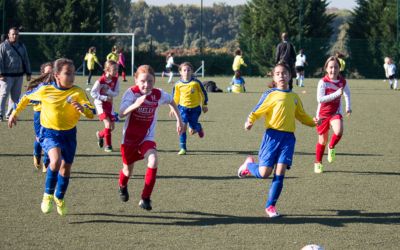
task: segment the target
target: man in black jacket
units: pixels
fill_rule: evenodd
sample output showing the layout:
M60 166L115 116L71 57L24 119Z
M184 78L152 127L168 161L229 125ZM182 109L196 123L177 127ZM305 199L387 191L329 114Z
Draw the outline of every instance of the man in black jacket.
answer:
M288 40L288 34L283 32L281 36L282 42L278 44L276 49L275 64L279 62L283 62L287 64L291 70L291 76L289 82L289 88L292 89L293 87L293 81L292 79L295 74L295 70L294 67L296 58L296 54L295 50L293 46Z

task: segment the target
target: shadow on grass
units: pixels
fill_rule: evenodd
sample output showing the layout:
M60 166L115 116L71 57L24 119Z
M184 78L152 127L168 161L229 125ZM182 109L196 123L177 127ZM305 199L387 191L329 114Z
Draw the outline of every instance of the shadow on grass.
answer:
M71 179L111 179L118 180L119 176L119 174L116 170L116 173L104 173L76 171L76 172L72 171ZM220 180L239 180L239 179L236 175L228 176L167 176L159 175L158 174L157 179L180 179L201 180L213 180L211 181ZM130 178L133 179L143 179L145 175L134 175ZM284 178L288 179L295 179L298 177L294 177L289 176ZM253 178L246 178L249 179L255 179Z
M396 176L400 176L400 172L386 172L368 171L350 171L342 170L331 170L333 171L327 170L329 171L324 171L324 175L326 172L327 174L332 173L342 173L351 174L368 175L379 175Z
M132 215L122 214L100 213L81 213L71 214L68 216L79 216L106 217L103 219L82 220L69 223L71 224L112 223L117 224L142 224L155 225L178 226L210 226L223 225L246 224L283 224L287 225L310 224L318 224L333 227L344 227L348 224L375 224L396 225L400 225L400 213L370 213L359 210L317 210L326 214L316 215L283 215L282 217L271 219L264 217L259 217L239 216L199 212L197 211L179 212L169 211L154 213L147 215ZM160 222L152 221L147 222L142 219L157 220L164 220ZM137 221L130 220L128 219L141 219ZM172 216L162 215L164 214L172 214ZM337 214L332 215L332 211ZM119 221L113 218L119 218Z

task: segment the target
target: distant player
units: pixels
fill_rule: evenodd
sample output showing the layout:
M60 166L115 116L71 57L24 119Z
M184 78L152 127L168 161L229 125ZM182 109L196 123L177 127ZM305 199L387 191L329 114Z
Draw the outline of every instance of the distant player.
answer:
M299 53L296 57L295 67L296 73L296 85L301 86L299 87L304 87L304 69L305 65L307 65L306 57L302 48L301 50L300 48Z
M274 175L265 208L266 214L271 218L279 216L275 206L283 187L284 176L286 169L290 169L292 162L296 140L294 135L296 119L307 126L314 127L317 121L305 113L302 103L298 95L294 93L289 89L288 84L290 77L290 69L288 65L284 64L277 64L274 68L272 73L274 82L276 87L268 90L264 93L256 106L248 117L245 126L245 130L250 130L257 119L265 117L264 123L266 130L263 137L258 155L259 159L259 164L255 163L253 157L249 156L238 170L238 175L240 179L251 175L257 178L261 178L266 179L274 170Z
M335 148L336 144L340 141L343 133L342 106L341 97L344 96L346 104L346 112L348 116L352 113L351 109L350 90L347 81L340 73L340 63L337 57L332 56L327 59L323 69L326 71L326 75L318 82L317 95L318 106L316 115L321 122L317 127L318 137L318 141L316 145L316 158L314 166L314 173L321 173L325 170L322 164L322 160L325 148L328 141L330 127L332 127L333 133L328 148L328 163L334 162L336 153Z
M170 106L177 120L177 132L181 133L183 124L176 105L173 100L172 96L160 89L154 88L155 80L154 70L148 65L142 65L137 70L135 74L135 81L136 85L129 88L123 95L119 113L121 117L126 117L123 132L121 148L123 167L120 171L119 184L120 197L123 202L129 201L128 185L127 184L132 173L135 162L147 158L147 167L144 186L139 204L140 207L146 210L152 210L151 200L151 196L156 180L156 176L158 165L158 159L155 140L155 130L157 119L157 111L159 106L166 104Z
M113 46L112 49L112 51L106 56L106 60L111 60L113 61L118 62L119 58L119 56L117 50L117 46Z
M385 62L384 67L385 71L385 75L388 80L390 89L392 89L397 90L398 86L398 83L396 71L397 71L396 66L390 57L385 57Z
M123 53L123 49L121 47L119 50L119 57L118 62L119 70L122 76L124 82L128 81L126 79L126 70L125 57Z
M86 61L87 67L87 68L89 72L87 83L87 85L89 85L91 84L91 80L95 65L95 63L101 68L102 68L96 55L96 48L94 47L90 47L88 51L88 53L86 53L84 60Z
M246 92L245 84L245 80L241 77L241 72L239 71L235 71L235 76L233 77L231 82L231 86L228 87L228 92L237 93L242 93Z
M234 72L234 75L238 70L241 76L241 70L240 72L241 66L247 67L247 65L244 61L243 57L243 53L242 53L241 49L236 49L235 53L234 62L233 60L232 68Z
M118 65L115 61L110 60L105 62L104 69L104 74L95 83L90 93L94 99L94 103L98 115L100 120L104 122L104 130L95 132L98 140L98 145L101 149L105 143L104 152L112 152L112 139L111 132L114 130L116 117L114 115L113 103L113 99L119 95Z
M340 64L339 69L340 72L339 72L342 77L346 77L345 76L346 63L344 59L345 57L345 55L339 52L336 52L335 56L336 56Z
M166 64L165 69L162 73L162 77L164 77L165 74L169 74L167 75L169 76L168 83L172 83L173 77L174 75L173 70L173 66L177 66L178 68L179 64L178 66L174 61L174 57L173 59L174 53L172 52L168 54L166 58Z
M49 79L48 83L45 82L34 89L26 93L26 98L24 102L20 102L10 117L8 124L10 128L17 123L17 117L22 110L26 107L30 100L41 101L42 109L40 119L42 127L40 137L40 141L43 148L48 154L50 159L50 164L47 173L45 183L45 189L41 206L42 212L46 214L53 209L53 199L56 203L58 215L66 215L67 211L66 205L64 197L68 187L71 171L72 164L74 159L77 143L76 138L76 125L81 115L89 118L93 118L93 108L86 96L85 91L74 84L75 70L72 60L62 58L55 61L54 66L54 72L48 76L44 74L43 79Z
M175 103L177 103L184 125L182 134L180 136L180 149L177 155L185 155L187 150L186 144L187 138L186 130L189 125L189 133L193 135L193 134L198 133L199 137L202 138L204 137L204 131L201 124L198 121L202 111L205 113L208 111L207 103L208 99L207 93L202 83L197 79L193 75L193 66L188 62L183 62L179 67L179 71L181 76L180 80L175 83L173 90L173 96Z

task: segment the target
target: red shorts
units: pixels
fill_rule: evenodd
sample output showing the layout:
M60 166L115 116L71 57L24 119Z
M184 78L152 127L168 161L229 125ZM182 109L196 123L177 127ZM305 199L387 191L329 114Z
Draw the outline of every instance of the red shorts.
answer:
M152 149L156 149L156 143L153 141L145 141L138 145L129 145L121 144L120 150L122 156L122 160L124 164L129 165L137 161L144 159L144 155L146 154L148 150Z
M321 124L316 127L318 134L320 135L324 134L329 131L330 127L330 121L337 119L342 119L342 115L340 114L336 114L332 116L327 118L322 118L321 120Z
M108 117L109 119L109 120L113 122L117 120L116 119L114 115L110 113L105 113L105 112L101 114L99 114L99 120L102 121L107 119Z
M102 103L103 113L99 114L99 120L102 121L108 118L109 118L110 121L116 121L115 117L112 113L112 106L113 106L111 102L104 102Z

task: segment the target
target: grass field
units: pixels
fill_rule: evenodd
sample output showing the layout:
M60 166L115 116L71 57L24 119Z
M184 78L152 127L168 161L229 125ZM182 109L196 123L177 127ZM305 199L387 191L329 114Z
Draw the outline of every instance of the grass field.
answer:
M296 133L297 141L293 167L286 175L284 188L277 206L283 217L271 220L265 217L264 205L271 180L237 179L236 170L248 154L256 155L263 131L263 122L258 121L252 131L246 132L243 128L245 119L258 100L265 88L265 78L246 78L248 93L240 95L221 93L209 93L209 112L201 117L206 135L204 140L192 135L188 139L188 156L177 156L178 138L175 132L175 122L168 117L168 107L160 108L156 139L158 146L160 159L157 183L152 196L153 209L150 213L138 207L145 169L144 161L136 163L134 176L129 183L131 198L127 203L120 202L118 194L118 172L121 166L119 151L122 123L118 123L113 134L114 153L105 153L96 146L95 131L103 126L98 120L81 120L78 125L78 149L66 198L69 214L61 218L54 210L51 214L43 215L40 208L45 176L33 168L32 157L33 130L31 107L24 111L16 128L8 129L5 122L0 123L0 188L0 249L137 249L300 249L305 245L313 243L321 245L328 249L400 249L400 92L390 91L387 85L380 80L350 80L353 114L349 119L345 118L345 135L338 145L336 162L329 165L324 157L326 173L319 175L313 173L314 149L317 137L315 129L298 124ZM306 88L295 89L299 94L308 113L314 115L316 108L316 89L317 79L306 79ZM216 81L219 87L225 89L230 79L226 78L206 78ZM158 80L158 86L170 92L171 86ZM84 79L79 77L75 81L85 89ZM124 83L121 88L121 95L129 85ZM116 100L118 107L120 98Z

